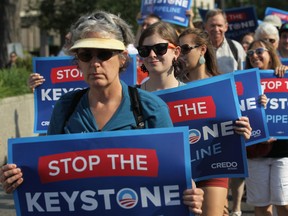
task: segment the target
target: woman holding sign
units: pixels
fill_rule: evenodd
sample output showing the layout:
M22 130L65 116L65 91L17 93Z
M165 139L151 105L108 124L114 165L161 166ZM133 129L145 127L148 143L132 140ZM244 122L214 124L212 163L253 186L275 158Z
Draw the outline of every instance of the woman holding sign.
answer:
M187 29L179 35L179 41L181 49L181 57L186 64L185 70L182 73L180 77L185 83L189 82L203 79L219 75L221 74L217 66L216 56L215 51L210 41L208 34L204 31L200 29ZM197 182L197 186L201 187L204 191L203 214L209 216L222 216L224 211L226 214L228 210L224 208L228 191L228 178L215 178L211 179ZM245 139L249 139L251 134L251 129L248 117L242 117L235 122L241 127L235 127L235 131L245 137Z
M127 45L133 43L133 37L131 29L124 20L117 16L106 12L99 11L90 15L88 19L85 19L72 30L72 39L73 45L70 50L75 56L76 63L84 75L85 80L90 87L80 95L76 92L70 92L62 96L57 102L53 111L48 132L49 135L65 133L86 133L100 131L123 130L131 130L140 127L136 123L134 116L133 109L128 87L124 82L120 81L119 74L127 65L129 58L127 50ZM167 106L161 99L154 95L142 90L136 90L139 96L139 100L142 107L142 128L155 128L172 127L172 124ZM0 180L5 192L10 193L18 187L23 181L23 174L20 169L14 164L7 164L2 167L0 171ZM188 189L184 191L183 200L190 210L196 214L202 214L201 208L203 197L203 191L200 189ZM77 94L79 102L75 103L71 113L67 113L73 103Z
M247 203L251 205L255 206L255 216L272 215L271 205L275 206L277 210L278 216L284 216L288 215L288 140L276 140L272 138L266 142L247 147L248 165L249 176L246 180L247 192ZM278 77L283 77L287 67L282 65L273 45L265 40L255 40L249 47L247 52L246 65L247 69L256 67L263 70L274 69L275 73Z
M192 45L179 48L179 42L177 34L171 25L163 22L159 22L150 26L145 30L143 32L140 37L138 50L139 54L143 59L144 65L141 67L149 72L149 80L142 84L141 88L148 91L158 91L156 90L174 88L185 84L175 77L183 73L183 62L178 61L180 54L187 54L191 51L200 46ZM224 204L226 200L228 184L228 179L214 180L226 186L223 189L217 190L217 194L210 190L204 193L205 198L203 203L204 205L203 212L205 216L210 215L212 216L223 215L224 208ZM236 132L242 135L246 138L250 138L251 130L248 118L244 117L235 122L241 126L235 128ZM212 64L211 69L216 69L205 72L205 65L203 65L204 73L199 75L199 79L220 74L217 70L216 66L216 58L212 47L211 46L212 59L210 56L208 65ZM183 59L187 65L188 63L188 59ZM183 79L184 82L188 82L188 79ZM200 53L204 56L204 51ZM197 64L197 59L194 63Z

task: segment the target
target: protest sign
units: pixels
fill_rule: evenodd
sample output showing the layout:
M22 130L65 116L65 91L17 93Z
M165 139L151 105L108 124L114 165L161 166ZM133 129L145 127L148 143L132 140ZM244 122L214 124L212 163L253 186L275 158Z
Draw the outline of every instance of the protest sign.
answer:
M260 77L258 68L251 69L240 71L236 71L234 74L236 85L237 92L239 100L240 108L242 116L246 116L249 118L250 124L252 128L252 131L250 139L245 141L247 147L248 146L265 141L269 139L269 135L265 112L264 108L259 101L259 98L262 93Z
M46 133L48 128L53 108L57 100L64 94L71 91L87 88L86 82L84 82L84 78L82 73L75 64L73 58L69 57L37 57L33 59L33 70L41 75L45 78L45 82L41 85L35 88L34 95L34 110L35 108L34 116L34 133ZM129 85L136 85L136 55L131 55L131 61L126 71L120 72L120 77L123 81Z
M182 201L182 195L184 190L191 187L191 174L189 144L187 127L173 128L149 129L127 131L103 132L80 134L58 135L26 138L8 139L8 163L15 163L23 172L24 181L14 194L15 205L18 216L31 215L112 215L172 215L192 215Z
M196 181L213 178L230 177L242 177L247 176L247 170L245 144L243 138L234 132L233 127L234 121L240 117L240 111L233 74L229 73L197 81L194 81L186 85L175 88L153 92L166 102L170 110L170 115L173 122L174 126L189 126L189 136L191 155L192 177Z
M258 20L256 12L254 7L243 7L239 8L235 8L222 10L225 12L228 24L228 29L225 35L227 38L237 40L235 41L240 41L244 35L250 32L254 32L258 26ZM203 21L208 10L199 8L199 13Z
M260 70L261 85L263 86L264 92L267 96L268 100L267 106L265 112L266 112L268 128L270 136L279 139L288 139L288 99L287 95L288 91L288 75L286 72L283 78L276 77L273 70Z
M141 18L137 21L140 25L148 14L154 14L158 16L164 21L182 26L187 27L189 22L189 17L186 16L186 11L191 9L192 1L192 0L169 1L165 1L159 0L161 1L147 0L142 0L141 5Z
M282 64L288 66L288 58L280 58Z
M279 17L280 17L280 18L282 22L282 23L287 22L288 22L288 11L286 11L278 9L271 7L267 7L265 11L265 16L270 15L275 15Z

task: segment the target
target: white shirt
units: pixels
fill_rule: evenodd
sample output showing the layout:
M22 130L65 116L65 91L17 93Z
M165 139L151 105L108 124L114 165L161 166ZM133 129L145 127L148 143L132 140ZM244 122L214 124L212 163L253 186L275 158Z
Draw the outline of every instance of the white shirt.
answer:
M221 46L217 49L216 50L216 56L219 69L222 73L227 73L232 72L236 70L243 70L244 68L244 64L246 56L246 54L242 46L239 42L232 40L232 41L236 47L238 54L238 62L236 61L228 43L225 37L224 40Z

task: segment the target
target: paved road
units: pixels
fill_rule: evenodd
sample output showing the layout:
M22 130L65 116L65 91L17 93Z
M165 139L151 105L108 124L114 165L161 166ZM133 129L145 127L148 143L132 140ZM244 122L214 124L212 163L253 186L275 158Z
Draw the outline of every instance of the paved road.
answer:
M14 206L13 196L9 194L10 195L5 194L3 191L1 185L0 188L0 216L16 216L16 212ZM243 197L242 208L242 216L254 216L253 207L250 206L245 203L245 196ZM231 196L229 196L229 204L231 207Z
M8 195L3 192L2 187L0 184L0 215L3 216L15 216L16 214L16 212L14 206L13 196L10 194Z

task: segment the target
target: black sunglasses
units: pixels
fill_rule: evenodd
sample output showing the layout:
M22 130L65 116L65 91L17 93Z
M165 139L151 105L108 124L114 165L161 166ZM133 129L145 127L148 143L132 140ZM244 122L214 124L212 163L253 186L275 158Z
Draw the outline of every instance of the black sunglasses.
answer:
M196 45L193 47L187 44L185 44L179 47L181 47L181 54L184 55L188 54L190 51L200 46L201 45Z
M249 50L247 51L247 55L248 57L252 57L254 54L255 52L257 56L258 55L261 55L265 52L263 51L268 51L268 49L262 47L258 47L260 48L256 48L255 50Z
M98 55L94 55L92 50L86 49L88 50L82 51L77 53L77 58L82 61L85 62L90 62L94 56L95 56L101 61L106 61L116 54L117 53L119 53L119 51L111 50L102 50L100 49L97 53L97 54Z
M162 56L167 53L168 48L176 48L176 46L174 44L170 43L160 43L150 46L139 46L137 49L140 56L144 58L149 56L149 55L151 52L152 49L157 56Z

